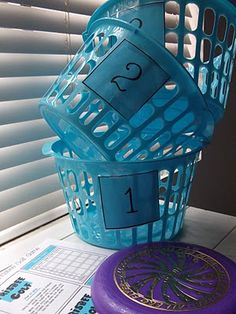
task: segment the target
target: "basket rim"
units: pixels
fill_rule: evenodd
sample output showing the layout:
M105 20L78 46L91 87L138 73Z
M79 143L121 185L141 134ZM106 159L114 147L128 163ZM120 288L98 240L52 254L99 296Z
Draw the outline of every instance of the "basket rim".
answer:
M112 165L116 166L125 165L123 166L130 165L144 164L147 165L158 164L162 162L167 162L173 160L185 160L189 158L193 158L197 156L209 143L203 143L202 147L194 150L190 152L175 156L171 156L154 160L148 160L126 161L120 161L98 160L87 160L76 158L65 156L58 152L57 153L53 147L53 146L62 145L70 152L71 151L63 140L59 139L44 144L42 148L42 151L43 155L53 157L57 159L66 160L73 162L77 162L92 165Z
M90 34L90 28L94 22L95 22L99 19L103 18L103 16L101 16L105 11L109 10L110 7L117 4L117 0L108 0L103 4L95 10L88 23L86 29L82 34L84 39L87 39ZM236 16L236 7L233 3L232 0L214 0L214 4L216 5L218 3L223 6L224 6L227 11L235 16ZM139 2L147 4L162 3L166 3L171 0L139 0ZM190 3L196 4L199 3L199 0L192 0ZM206 8L209 7L209 1L210 0L206 1ZM135 7L137 6L132 6Z

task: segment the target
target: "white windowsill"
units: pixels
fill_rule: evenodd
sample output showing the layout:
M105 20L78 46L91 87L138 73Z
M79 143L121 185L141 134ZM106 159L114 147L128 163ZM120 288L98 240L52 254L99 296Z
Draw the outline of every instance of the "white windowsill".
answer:
M229 216L191 207L189 207L186 215L184 229L180 236L175 240L202 245L216 250L232 259L236 262L236 217ZM39 244L47 239L64 240L72 242L80 246L84 246L88 245L81 241L73 231L68 215L66 216L39 228L31 232L0 247L0 271L18 259Z

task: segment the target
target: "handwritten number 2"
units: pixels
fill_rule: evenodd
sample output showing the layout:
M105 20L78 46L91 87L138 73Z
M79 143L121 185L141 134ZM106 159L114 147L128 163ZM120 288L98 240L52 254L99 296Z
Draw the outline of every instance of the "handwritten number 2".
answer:
M143 24L142 20L138 18L134 18L129 22L132 24L137 24L137 28L142 28Z
M130 211L126 212L129 213L134 213L138 211L134 209L133 204L132 194L132 190L130 187L125 193L125 195L129 195L130 205Z
M126 66L127 71L129 71L134 68L136 68L138 71L137 75L133 77L123 76L116 76L112 78L111 83L115 83L120 91L123 92L127 91L127 89L121 87L118 82L117 79L121 79L134 81L139 79L140 78L142 74L142 70L141 66L135 63L128 63Z

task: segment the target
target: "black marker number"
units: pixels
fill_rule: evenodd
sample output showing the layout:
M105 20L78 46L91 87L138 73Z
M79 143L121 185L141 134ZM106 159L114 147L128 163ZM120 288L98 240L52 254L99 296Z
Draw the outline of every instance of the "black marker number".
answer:
M138 28L142 28L143 24L142 20L138 18L133 18L130 22L130 24L136 24L134 25ZM137 27L136 25L137 23Z
M129 71L136 68L138 71L136 75L132 77L126 76L119 76L119 75L112 78L111 83L115 83L120 91L123 92L127 91L127 89L121 87L120 84L122 83L122 79L124 80L128 80L133 81L137 80L141 77L142 73L142 69L141 66L135 63L128 63L126 66L127 71ZM120 82L116 81L119 80Z
M133 204L132 194L132 190L130 187L125 193L125 195L129 195L130 204L131 208L130 206L130 211L126 212L129 213L134 213L138 211L134 209Z

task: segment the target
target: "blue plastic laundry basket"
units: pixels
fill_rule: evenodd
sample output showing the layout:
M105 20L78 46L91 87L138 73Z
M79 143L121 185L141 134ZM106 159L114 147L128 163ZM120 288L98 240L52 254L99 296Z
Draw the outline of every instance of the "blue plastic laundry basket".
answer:
M163 44L165 40L165 13L164 0L111 0L107 1L95 11L90 20L88 24L87 29L83 34L84 41L86 40L90 33L88 30L94 21L103 18L114 18L122 20L132 24L135 27L142 29L143 33L144 31L148 37L151 37L157 41Z
M155 1L145 0L109 0L96 10L89 22L86 30L83 35L85 40L91 33L90 29L93 23L100 18L109 17L126 20L146 32L146 36L152 36L155 40L164 45L174 54L176 59L189 71L202 92L210 110L214 116L216 122L223 117L224 112L227 102L235 55L236 46L235 41L236 15L236 7L227 0L176 0L172 1L166 0ZM151 27L154 31L149 31Z
M81 160L71 152L61 140L53 143L44 145L43 149L44 155L55 156L56 166L74 229L81 239L95 245L115 249L129 246L135 244L170 239L177 235L183 225L186 206L194 173L195 166L199 156L199 150L182 156L155 161L117 162L97 161L85 161Z
M202 147L203 143L207 143L213 134L214 121L207 108L201 93L190 76L185 70L165 48L145 37L142 32L129 24L118 20L102 19L93 24L92 34L85 44L70 63L41 101L40 107L42 115L53 129L66 143L73 150L83 159L112 160L122 161L127 160L142 160L155 159L182 153ZM89 65L89 70L81 82L80 76Z

